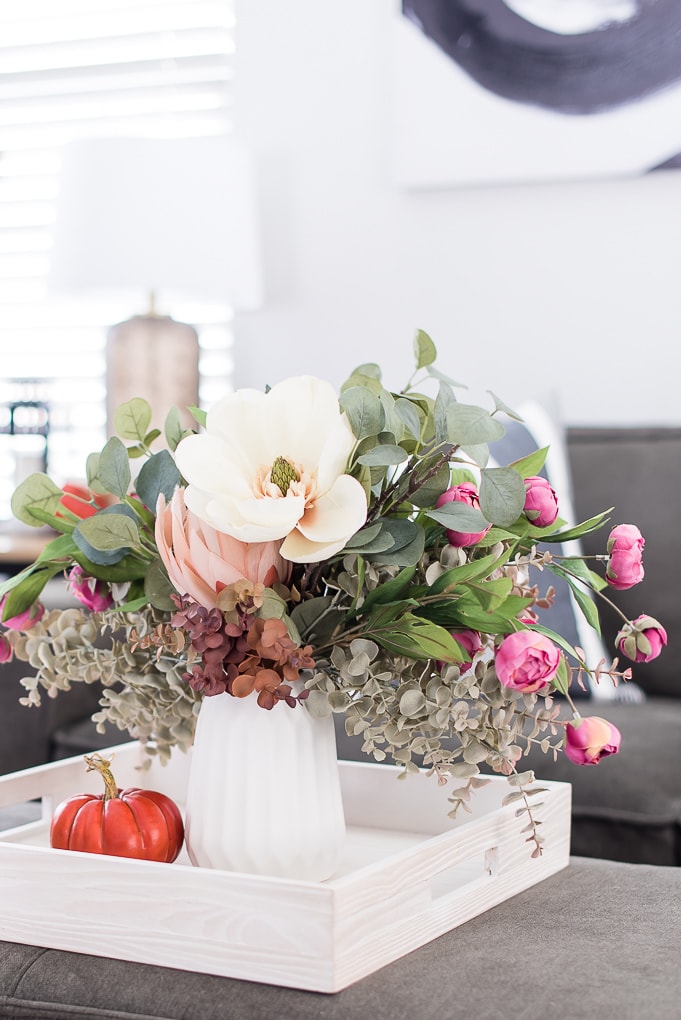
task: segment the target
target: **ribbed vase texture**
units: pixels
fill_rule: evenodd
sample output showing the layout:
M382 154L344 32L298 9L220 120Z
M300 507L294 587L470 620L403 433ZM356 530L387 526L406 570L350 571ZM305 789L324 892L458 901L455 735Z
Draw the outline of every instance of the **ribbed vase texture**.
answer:
M203 699L198 718L190 769L186 818L186 844L191 862L197 866L318 882L330 877L338 867L343 853L345 830L333 721L331 717L320 719L312 717L302 703L293 709L279 703L270 711L260 708L254 695L239 699L223 694Z

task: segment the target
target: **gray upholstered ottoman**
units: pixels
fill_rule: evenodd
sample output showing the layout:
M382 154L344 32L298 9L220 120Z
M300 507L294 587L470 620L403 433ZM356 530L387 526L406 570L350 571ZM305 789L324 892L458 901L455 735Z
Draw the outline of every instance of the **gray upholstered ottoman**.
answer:
M574 858L568 868L334 996L306 992L9 943L0 943L0 1017L39 1020L250 1020L470 1020L538 1020L560 1015L575 1020L617 1016L618 1020L677 1020L681 1015L681 870Z

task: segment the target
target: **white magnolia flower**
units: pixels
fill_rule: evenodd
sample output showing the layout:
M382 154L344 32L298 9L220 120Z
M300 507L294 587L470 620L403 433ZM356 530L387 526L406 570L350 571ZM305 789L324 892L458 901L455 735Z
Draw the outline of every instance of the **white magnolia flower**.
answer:
M321 561L341 550L352 535L366 522L367 499L360 482L344 472L355 441L332 385L313 377L306 376L284 380L267 393L244 388L222 399L207 413L206 432L183 439L175 452L178 468L189 484L184 495L187 508L216 529L245 542L265 542L284 538L280 554L289 561L301 563Z

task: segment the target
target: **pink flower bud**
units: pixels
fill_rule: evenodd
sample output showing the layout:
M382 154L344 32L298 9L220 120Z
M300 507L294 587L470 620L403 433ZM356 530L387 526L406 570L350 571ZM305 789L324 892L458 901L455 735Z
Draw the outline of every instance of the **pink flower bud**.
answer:
M646 615L642 615L627 623L619 632L615 640L616 646L621 653L631 660L637 662L648 662L658 657L667 642L667 634L665 628L655 619Z
M113 606L113 599L106 582L94 578L85 574L82 568L78 565L74 565L68 575L70 586L75 597L88 609L94 612L100 612Z
M603 718L592 716L593 717L578 718L569 722L566 727L566 744L564 749L567 757L576 764L583 765L593 765L598 764L602 757L617 753L620 749L621 735L616 727Z
M4 635L0 635L0 663L7 663L13 658L13 648L8 638Z
M555 676L561 660L561 653L557 646L544 635L523 629L505 637L497 650L495 658L495 667L498 679L506 687L526 693L532 693L546 686Z
M27 631L41 619L45 610L43 604L36 602L23 612L12 617L2 621L7 628L19 631ZM0 602L0 616L2 613L8 596L6 594Z
M448 489L440 495L436 504L438 508L449 502L455 501L462 502L478 510L480 509L480 501L476 486L471 483L462 483ZM477 533L466 533L450 529L446 533L450 545L459 548L476 545L490 529L490 524L484 529Z
M471 658L457 664L461 673L465 672L471 667L473 658L477 652L481 650L483 646L480 634L476 631L469 629L459 631L451 631L451 634L454 639L468 654ZM438 666L441 671L448 663L439 660Z
M548 527L554 523L558 515L558 505L556 493L547 480L540 476L533 476L525 479L526 495L524 511L529 521L538 528Z
M606 571L606 579L611 586L618 590L628 589L643 580L644 570L642 563L642 552L644 545L644 539L636 525L618 525L611 530L607 545L609 559Z

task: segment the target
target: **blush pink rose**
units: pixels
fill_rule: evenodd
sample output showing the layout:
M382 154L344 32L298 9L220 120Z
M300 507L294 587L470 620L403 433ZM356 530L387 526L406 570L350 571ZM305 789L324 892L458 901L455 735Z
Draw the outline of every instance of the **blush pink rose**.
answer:
M558 503L556 494L548 481L540 476L532 476L525 479L526 496L524 507L524 512L530 522L538 528L548 527L554 523L558 515Z
M567 757L576 764L583 765L593 765L598 764L602 757L615 754L619 751L621 742L621 734L615 726L601 717L592 716L573 720L566 725L566 744L564 749Z
M279 581L285 583L289 578L290 566L280 555L281 540L276 541L246 543L218 531L185 507L183 489L177 488L169 504L160 495L157 510L155 535L159 553L168 573L171 582L180 595L187 595L207 609L216 608L218 594L227 586L241 580L270 585Z
M607 548L609 559L606 571L606 579L611 586L618 590L628 589L643 580L644 572L642 561L642 553L644 546L644 539L637 526L624 524L613 528L608 539Z
M101 612L113 606L113 601L108 584L103 581L87 575L79 565L74 565L68 575L69 585L75 597L88 609L94 612Z
M441 494L436 504L437 509L449 502L455 501L462 502L478 510L480 509L480 502L477 488L474 484L465 482L451 487ZM467 533L449 529L446 532L449 544L457 548L461 548L476 545L490 529L490 524L484 529L477 533Z
M498 679L506 687L526 693L532 693L545 687L555 676L561 660L561 653L557 646L544 635L527 630L514 632L503 639L495 655L495 667Z
M642 615L627 623L619 632L615 640L616 646L621 653L631 660L637 662L648 662L658 657L667 643L667 634L665 628L655 619L646 615Z
M10 618L2 620L3 624L9 629L20 631L27 631L41 619L45 611L44 607L40 602L35 602L24 611ZM0 602L0 616L2 615L7 599L7 594Z

